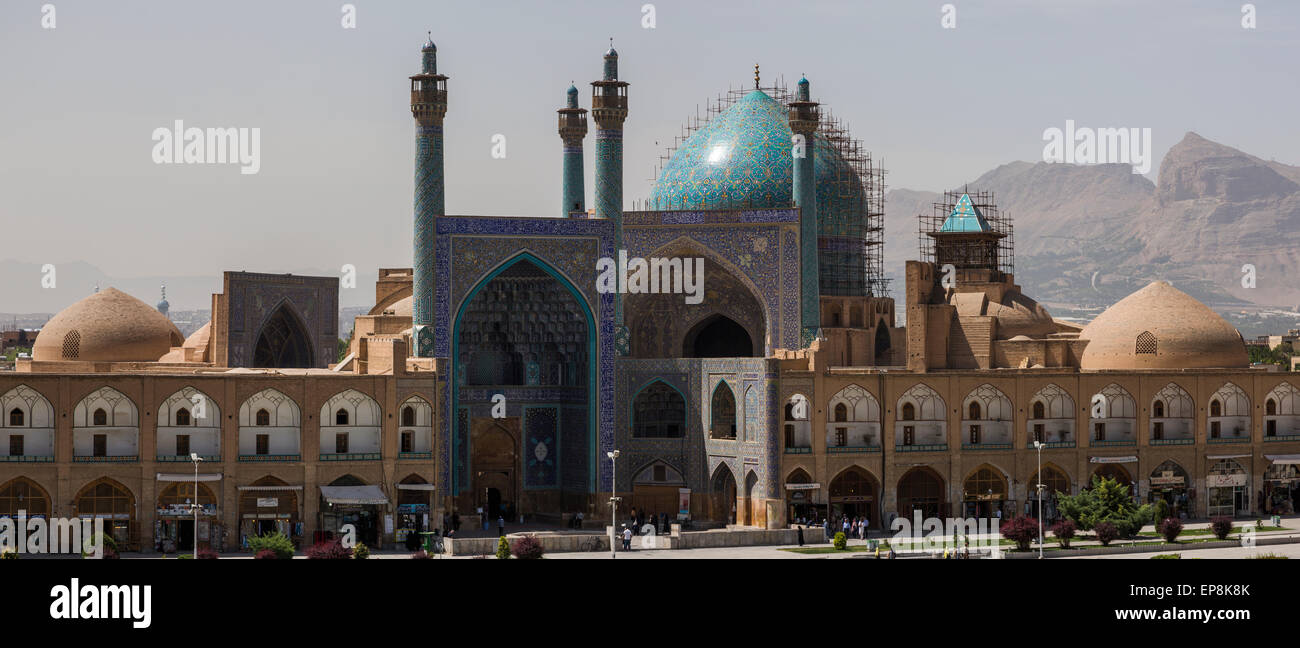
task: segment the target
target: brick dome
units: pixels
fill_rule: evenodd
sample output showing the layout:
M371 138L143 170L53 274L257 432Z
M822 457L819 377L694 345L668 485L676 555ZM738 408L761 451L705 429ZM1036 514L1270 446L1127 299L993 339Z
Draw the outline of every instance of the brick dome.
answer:
M1207 306L1164 281L1156 281L1121 300L1098 316L1081 331L1079 337L1089 341L1081 358L1081 368L1087 370L1243 368L1249 365L1243 338L1234 327Z
M44 361L154 362L169 352L172 346L181 346L184 341L177 327L165 316L144 302L114 288L110 288L93 294L69 306L49 320L39 333L33 347L33 361Z

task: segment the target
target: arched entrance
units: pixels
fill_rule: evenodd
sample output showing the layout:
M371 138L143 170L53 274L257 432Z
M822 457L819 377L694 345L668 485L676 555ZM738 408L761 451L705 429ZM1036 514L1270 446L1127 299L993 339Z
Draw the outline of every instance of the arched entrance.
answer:
M288 303L282 303L263 325L254 348L253 368L309 368L314 366L314 358L310 338L297 315L290 309Z
M1113 479L1121 485L1130 488L1130 496L1134 486L1132 478L1130 474L1121 464L1115 463L1102 463L1093 471L1093 478ZM1091 480L1088 487L1091 488Z
M816 503L816 496L819 490L818 484L813 483L809 474L802 468L796 468L785 480L784 488L788 510L788 520L792 522L802 521L806 524L814 524L816 519L822 517L823 513L820 505Z
M1014 511L1014 502L1010 500L1007 480L1000 470L988 464L980 466L967 476L963 483L963 516L969 518L981 518L990 519L1008 515L1007 511Z
M530 253L519 253L489 273L471 289L456 311L451 334L451 357L453 490L460 513L482 509L485 516L515 518L521 514L538 513L556 517L589 506L587 495L595 487L596 445L594 418L597 374L596 367L595 320L585 297L563 275ZM498 427L514 440L507 455L479 450L476 438ZM499 435L485 441L499 447L506 445ZM497 394L508 395L504 404L491 400ZM564 462L556 461L563 447Z
M829 492L830 514L833 520L846 516L850 518L866 518L879 527L880 521L874 513L877 494L877 483L874 477L864 469L854 466L843 471L830 482Z
M434 487L418 474L410 474L397 483L398 496L395 534L394 541L405 545L407 549L413 551L418 548L421 533L441 526L441 521L430 520L431 510L431 497Z
M710 438L717 439L736 439L736 407L734 394L726 381L720 381L716 387L711 398L710 419Z
M1223 516L1237 517L1251 514L1248 472L1240 463L1232 459L1220 459L1213 463L1206 475L1207 497L1207 512L1210 517Z
M519 418L496 420L489 419L476 420L471 445L473 452L470 464L475 468L473 481L475 509L482 508L482 512L491 527L499 517L510 521L515 514L518 498L518 478L517 455Z
M157 500L158 520L154 541L156 550L163 552L190 551L194 548L195 532L199 533L200 546L210 546L210 525L217 515L217 501L212 491L205 483L199 482L196 491L194 482L172 482L159 493ZM191 506L196 504L199 508L199 529L195 528L195 516Z
M1151 472L1149 479L1148 500L1153 503L1158 500L1163 499L1170 507L1170 515L1177 518L1192 515L1191 494L1187 472L1177 463L1171 460L1166 460L1160 464Z
M889 331L885 324L884 320L880 320L877 324L876 328L874 348L875 365L887 365L892 363L892 342Z
M134 495L124 486L110 478L102 478L84 486L74 499L74 507L75 515L80 518L103 518L104 533L109 534L118 545L119 551L135 544L137 536L136 521L136 509Z
M727 524L735 524L736 520L737 485L734 476L728 466L724 464L718 466L711 481L710 504L710 519Z
M1042 467L1041 476L1037 472L1027 484L1028 492L1025 514L1034 517L1039 517L1039 492L1037 488L1041 480L1042 517L1045 522L1051 522L1058 518L1057 501L1058 494L1072 495L1072 488L1068 476L1061 469L1050 463Z
M762 527L766 525L766 516L764 504L758 486L758 479L756 473L751 470L746 476L744 493L745 493L744 525Z
M944 479L930 467L915 467L910 470L900 479L897 490L898 516L912 518L914 511L920 511L922 519L943 517L947 510Z
M298 496L301 486L290 486L287 482L272 476L265 476L240 489L239 511L240 521L240 548L248 548L249 538L279 532L300 543L302 533L299 518L299 507Z
M25 477L16 477L0 486L0 518L47 518L51 515L50 500L47 492L35 482Z
M655 460L635 474L632 483L631 507L648 515L660 516L665 513L670 520L676 520L680 497L680 491L686 484L682 474L664 461Z
M744 327L730 318L720 314L714 314L698 322L685 336L683 342L683 357L692 358L721 358L754 357L755 353L752 337Z

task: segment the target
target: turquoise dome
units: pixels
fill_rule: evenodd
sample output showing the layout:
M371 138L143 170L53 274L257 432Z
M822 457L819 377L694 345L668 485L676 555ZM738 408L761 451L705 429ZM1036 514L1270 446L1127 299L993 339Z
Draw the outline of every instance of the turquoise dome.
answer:
M673 154L662 170L651 193L649 204L651 209L789 208L793 203L793 184L792 131L788 125L788 108L760 90L754 90L693 133ZM861 187L849 166L821 134L816 134L813 143L820 229L825 233L833 221L862 216L866 210ZM836 180L843 189L837 191Z

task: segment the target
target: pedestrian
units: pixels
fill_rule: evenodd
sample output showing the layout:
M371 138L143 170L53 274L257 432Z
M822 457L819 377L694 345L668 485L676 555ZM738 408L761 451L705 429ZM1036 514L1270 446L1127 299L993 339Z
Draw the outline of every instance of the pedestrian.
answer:
M505 535L504 529L505 525L505 521L503 516L499 515L498 520L497 519L498 525L499 537Z
M583 511L579 511L576 516L576 528L581 529L583 525L584 515Z
M623 549L629 552L631 548L632 530L625 525L623 527Z
M896 554L894 549L891 544L888 553L888 559L894 559L896 558Z
M832 524L829 518L825 522L824 529L825 527L825 541L830 542L833 537L832 528L833 530Z
M870 522L869 517L864 517L863 522L863 537L868 539L869 535Z
M805 543L802 524L797 527L797 534L798 546L804 546Z

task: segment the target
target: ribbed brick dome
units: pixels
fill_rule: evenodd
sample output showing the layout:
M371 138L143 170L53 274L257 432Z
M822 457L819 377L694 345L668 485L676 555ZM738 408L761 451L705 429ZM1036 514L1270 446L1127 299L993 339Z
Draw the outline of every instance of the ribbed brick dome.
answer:
M33 346L33 361L46 361L154 362L169 352L172 346L181 346L184 341L177 327L165 316L144 302L114 288L110 288L93 294L71 305L53 317L41 330Z
M1156 281L1120 301L1102 313L1082 330L1079 337L1089 341L1081 358L1081 369L1098 370L1220 368L1243 368L1249 365L1243 338L1234 327L1207 306L1164 281Z

